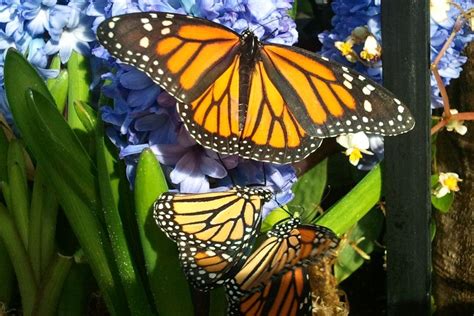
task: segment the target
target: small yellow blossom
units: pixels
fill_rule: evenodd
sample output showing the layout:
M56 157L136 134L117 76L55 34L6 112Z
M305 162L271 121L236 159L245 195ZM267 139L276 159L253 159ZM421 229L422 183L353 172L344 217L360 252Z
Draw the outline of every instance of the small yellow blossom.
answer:
M364 45L364 47L360 54L361 58L362 58L368 61L376 61L380 59L381 55L381 47L377 41L373 36L369 35L366 39Z
M447 13L450 9L450 7L449 0L431 0L430 3L430 14L432 19L438 23L442 22L448 19L448 17Z
M467 131L467 127L464 125L464 121L462 120L451 120L447 123L446 127L447 131L454 131L459 134L461 135L465 135ZM454 109L451 109L450 112L452 115L457 114L458 114L458 111Z
M457 183L462 181L462 179L460 179L458 174L450 172L445 173L441 172L438 179L439 185L437 189L435 190L434 194L437 198L441 198L443 197L451 192L456 192L460 190L460 189Z
M353 53L352 49L353 45L353 43L349 40L344 42L340 41L335 42L335 47L339 50L340 50L342 55L345 56L346 56Z
M359 132L354 134L351 133L346 135L341 135L336 138L336 141L342 146L346 148L345 155L349 157L349 160L352 165L356 166L363 157L362 153L369 155L373 155L373 153L369 151L370 145L368 137L363 132Z

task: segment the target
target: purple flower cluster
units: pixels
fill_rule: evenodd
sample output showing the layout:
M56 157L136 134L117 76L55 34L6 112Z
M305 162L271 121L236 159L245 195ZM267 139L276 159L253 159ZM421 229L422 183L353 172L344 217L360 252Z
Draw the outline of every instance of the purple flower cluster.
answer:
M15 0L2 0L0 4L0 114L6 117L8 121L12 122L4 92L3 71L4 58L8 48L12 47L25 54L31 64L35 66L45 78L53 78L59 73L55 70L47 69L51 56L58 52L62 63L66 63L74 50L85 55L90 53L90 43L95 40L95 36L91 29L92 19L83 13L88 3L84 0L73 0L65 2L59 2L55 0L29 0L25 1Z
M332 21L333 29L319 34L319 38L322 44L321 55L337 61L355 69L360 72L366 74L380 84L382 80L382 63L380 58L367 61L360 57L365 47L362 47L367 36L372 36L380 44L382 40L381 35L381 0L334 0L331 5L335 14ZM441 60L438 68L446 86L452 78L458 78L467 57L461 56L461 51L474 37L473 33L465 26L457 35L455 40ZM444 19L434 18L432 6L431 31L431 59L434 60L452 31L457 17L460 13L458 8L445 1L447 6ZM383 138L376 136L369 136L371 149L376 155L364 158L358 166L358 168L366 170L371 168L383 158ZM439 90L433 76L431 76L432 108L442 107ZM474 6L471 0L454 0L454 2L466 10ZM354 55L346 54L348 49L354 52ZM440 3L444 2L440 0L431 3ZM355 54L358 58L352 58Z
M289 166L281 166L244 160L236 156L220 156L210 150L205 149L193 140L183 126L176 111L176 100L163 91L144 74L131 67L118 63L101 47L93 49L93 54L107 63L112 70L103 76L108 83L103 88L103 93L113 101L113 107L102 107L102 119L110 125L107 131L108 136L120 150L120 155L127 165L127 175L132 184L138 157L144 148L150 148L164 167L170 182L181 192L193 193L214 190L222 190L235 184L244 185L252 184L269 186L277 196L272 205L266 204L264 214L279 204L284 204L293 198L291 187L296 180L294 169ZM293 1L275 0L269 1L247 0L212 1L206 0L188 1L166 1L162 0L146 1L140 0L135 1L95 1L90 3L86 11L88 15L94 18L94 30L105 19L112 16L133 12L157 11L190 14L208 19L226 26L240 32L248 28L252 29L261 38L265 38L269 41L291 45L298 39L294 21L287 15Z

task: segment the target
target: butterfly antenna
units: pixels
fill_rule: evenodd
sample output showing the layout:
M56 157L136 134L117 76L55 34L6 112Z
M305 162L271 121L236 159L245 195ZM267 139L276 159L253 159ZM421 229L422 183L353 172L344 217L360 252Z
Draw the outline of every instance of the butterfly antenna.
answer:
M236 185L236 183L233 177L230 172L230 171L226 166L226 165L223 160L221 156L221 154L217 153L218 157L219 160L224 168L227 172L227 174L232 183L232 186L235 187Z
M278 28L275 28L271 33L262 37L261 41L265 41L270 38L273 37L278 30ZM254 33L258 28L262 27L262 28L266 25L276 21L278 21L278 19L273 19L263 24L259 24L257 27L252 30L250 30Z

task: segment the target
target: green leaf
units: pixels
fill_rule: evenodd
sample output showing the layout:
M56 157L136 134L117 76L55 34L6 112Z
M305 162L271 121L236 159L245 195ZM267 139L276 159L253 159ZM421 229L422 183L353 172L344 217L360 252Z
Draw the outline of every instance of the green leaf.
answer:
M80 264L74 263L69 271L68 275L63 286L56 315L59 316L81 316L88 315L91 295L96 290L94 281L88 264Z
M25 142L36 160L44 168L50 182L53 186L70 224L82 247L90 263L111 315L127 315L128 311L119 279L114 268L114 264L110 251L110 244L106 238L107 235L99 220L98 213L98 193L95 166L77 138L54 105L54 100L36 70L30 66L23 56L14 50L8 50L5 62L5 89L15 122Z
M96 128L97 152L97 162L99 173L99 185L102 204L107 229L117 264L119 274L122 281L130 310L132 315L152 315L153 311L148 303L146 292L139 274L134 262L133 257L129 248L124 230L126 226L122 221L119 213L118 204L118 192L119 188L116 177L117 171L116 172L117 165L114 157L105 144L103 127L100 122ZM85 124L86 128L90 124Z
M94 133L96 129L97 123L97 111L90 106L87 102L81 101L78 101L74 102L74 107L78 117L88 133Z
M45 174L39 165L36 170L34 181L30 212L30 221L29 234L28 251L37 280L41 280L41 275L43 274L53 258L55 247L55 242L56 222L58 207L58 203L56 199L54 191L48 183L48 175Z
M0 182L3 181L8 181L7 164L7 156L8 152L9 142L2 128L0 126Z
M381 170L380 165L377 165L347 194L320 217L315 223L332 229L337 235L341 235L347 231L372 209L380 199L382 187Z
M153 293L158 311L161 316L187 315L193 315L193 308L188 284L180 265L176 244L165 236L156 224L152 215L152 205L157 198L164 192L168 190L165 178L159 164L151 150L145 149L140 156L136 171L135 192L136 213L137 218L150 286Z
M454 192L451 192L440 198L437 197L433 194L431 194L431 201L433 206L441 212L443 213L447 213L451 207L454 201ZM438 182L439 178L439 174L433 174L431 177L431 185L433 192L440 185Z
M0 203L0 224L1 222L0 236L6 248L14 268L19 287L20 293L22 300L22 306L24 315L31 315L38 287L34 275L27 253L18 231L13 221L6 208Z
M431 217L430 222L430 239L432 243L436 234L437 227L436 226L436 222L433 217L432 219Z
M438 198L434 195L432 193L431 197L431 201L433 206L441 212L443 213L447 213L450 209L454 201L454 194L455 193L451 192L440 198Z
M124 315L128 313L119 279L116 273L114 263L110 251L111 246L106 237L106 233L99 220L98 215L95 179L88 169L83 170L82 178L64 169L67 165L71 170L80 170L74 160L68 161L60 142L55 142L52 136L54 130L62 130L66 134L74 135L65 121L60 116L61 124L54 125L55 115L60 115L54 107L41 95L36 92L30 91L27 95L27 106L37 118L31 127L36 136L36 141L31 142L31 149L39 163L44 169L56 192L61 205L75 234L83 248L101 290L111 315ZM87 191L79 192L78 187L83 180L91 182ZM42 115L51 114L47 125ZM71 144L80 145L78 140L67 139ZM45 152L46 146L39 146L44 143L53 145ZM94 196L89 200L83 197L89 193ZM30 137L23 133L25 138ZM49 109L55 110L49 113Z
M59 255L57 255L55 259L51 263L47 272L43 277L40 291L38 291L35 306L35 315L42 316L51 315L55 315L63 286L73 262L72 258Z
M54 99L60 113L64 113L64 110L66 105L68 93L68 72L62 69L56 78L48 80L48 87Z
M67 181L82 198L92 209L97 209L97 190L95 178L95 167L87 153L77 138L54 105L54 100L36 70L30 66L23 56L14 50L10 49L7 54L5 62L5 87L7 96L16 125L20 131L25 142L32 152L37 160L45 160L60 172ZM28 105L26 97L29 97L31 88L37 93L39 102Z
M285 219L290 217L290 214L285 210L281 208L277 208L273 210L264 218L264 219L261 226L261 232L266 232L270 230L277 224L281 222Z
M300 177L293 187L293 191L295 195L294 199L289 204L290 209L296 207L300 208L297 211L299 212L303 223L309 223L317 216L319 207L326 187L327 179L327 169L328 159L325 159Z
M11 140L8 152L8 179L10 190L10 210L25 247L28 245L29 212L29 194L24 155L24 149L21 145L18 140Z
M376 209L372 209L369 213L364 216L352 229L350 229L346 238L344 246L340 248L338 257L334 269L336 278L339 283L347 278L361 266L366 260L353 248L356 247L364 253L368 255L374 251L375 243L383 228L384 217L380 210Z
M16 291L16 280L12 264L7 250L0 235L0 281L1 279L0 288L0 302L4 303L8 307L11 300Z
M86 102L90 102L90 88L89 90L91 74L90 73L90 66L88 58L79 54L79 53L73 51L73 52L67 63L67 68L69 73L68 96L68 122L72 129L80 131L84 131L84 127L81 122L74 108L74 102L82 101Z

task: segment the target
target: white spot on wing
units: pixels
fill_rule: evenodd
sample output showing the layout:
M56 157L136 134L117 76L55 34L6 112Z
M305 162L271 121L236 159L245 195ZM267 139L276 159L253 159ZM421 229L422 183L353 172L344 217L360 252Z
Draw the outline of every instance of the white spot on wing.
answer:
M145 25L144 23L143 28L148 31L152 31L153 29L152 25L149 23L146 24Z
M144 48L148 48L149 45L149 41L148 37L144 37L139 41L139 45Z
M372 104L367 100L365 100L363 105L365 110L368 112L371 112L372 110Z
M170 33L170 28L165 28L161 30L161 34L164 35L166 35Z

